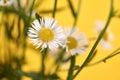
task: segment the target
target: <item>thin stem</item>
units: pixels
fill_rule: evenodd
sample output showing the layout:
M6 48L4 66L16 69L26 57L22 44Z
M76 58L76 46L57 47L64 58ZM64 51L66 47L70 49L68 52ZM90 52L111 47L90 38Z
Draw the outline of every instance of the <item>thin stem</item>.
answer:
M72 0L68 0L69 6L71 10L73 17L76 18L76 14L74 8L73 9L73 5L71 1Z
M57 0L55 0L54 4L53 15L52 14L53 18L55 18L56 9L57 5Z
M94 63L87 65L86 66L86 67L91 66L98 64L102 62L104 62L109 59L119 54L120 54L120 52L118 52L112 55L110 55Z
M70 80L72 77L74 71L73 68L75 64L75 56L72 56L71 59L70 69L69 70L67 80Z
M86 65L86 67L91 66L98 64L102 62L105 62L106 60L111 58L115 56L120 53L120 52L116 52L119 50L120 50L120 48L119 48L104 58L91 64Z
M75 20L73 24L73 28L75 28L78 18L80 10L81 4L81 0L79 0L77 10Z
M42 53L42 71L41 69L42 75L43 80L45 77L45 72L44 74L45 68L44 61L46 56L47 50L49 48L45 48L41 53Z
M44 58L44 53L42 53L42 76L44 80L44 73L45 67L44 62L45 56Z
M22 9L20 2L20 0L18 0L18 4L17 2L19 9Z
M36 0L33 0L31 5L30 10L29 21L31 20L32 12L34 7L35 1Z
M80 11L81 4L81 0L79 0L78 4L77 11L75 14L75 19L72 27L71 34L76 26L78 20L78 16Z
M119 49L120 51L120 48L117 49L110 54L104 58L100 60L90 64L87 64L85 67L93 66L102 62L104 62L109 59L119 54L120 54ZM66 70L58 70L61 71L68 71L68 69L64 69ZM79 68L81 68L80 66Z
M80 69L78 69L78 70L75 74L71 80L73 80L81 71L86 65L87 64L88 64L89 57L92 55L96 48L98 44L102 38L104 34L107 29L112 17L114 16L112 16L113 12L113 0L111 0L111 4L109 16L106 24L103 30L100 34L98 38L92 48L90 52L89 53L89 54L83 63Z

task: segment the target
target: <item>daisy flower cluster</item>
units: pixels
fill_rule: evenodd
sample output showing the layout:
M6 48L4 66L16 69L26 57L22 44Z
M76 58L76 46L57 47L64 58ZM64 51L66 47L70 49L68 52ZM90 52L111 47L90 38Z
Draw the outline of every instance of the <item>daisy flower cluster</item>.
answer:
M41 18L38 20L39 19L34 20L31 27L29 27L28 32L28 36L30 40L36 47L36 48L40 48L40 51L45 50L43 49L48 48L53 53L57 52L59 47L65 48L67 53L68 52L71 53L72 56L78 54L85 53L86 50L89 44L89 42L84 33L81 33L77 34L78 30L77 28L72 28L72 27L66 30L63 30L61 26L58 25L56 20L52 18ZM113 48L112 47L112 45L108 42L112 40L113 40L113 36L112 33L109 32L109 28L108 31L106 31L102 39L101 40L101 44L104 48L109 49ZM98 34L99 35L103 28L105 24L101 21L97 21L95 22L96 30L96 31Z
M66 49L66 52L70 52L72 56L73 55L80 54L85 52L88 45L88 40L86 38L84 33L77 34L79 35L77 36L76 37L77 29L68 29L68 30L66 33L62 28L62 27L58 25L56 20L52 18L41 18L38 20L39 19L34 20L31 27L29 27L28 31L28 35L33 44L37 47L35 48L40 48L40 52L41 51L46 48L47 48L51 51L53 51L60 47L62 47ZM72 30L72 34L71 32Z

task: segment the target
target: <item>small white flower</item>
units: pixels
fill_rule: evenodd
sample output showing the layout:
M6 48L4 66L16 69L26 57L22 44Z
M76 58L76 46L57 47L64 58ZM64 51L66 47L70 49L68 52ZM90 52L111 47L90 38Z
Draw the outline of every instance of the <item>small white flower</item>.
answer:
M106 49L111 49L112 47L112 46L109 41L112 41L114 38L113 34L110 32L109 27L106 32L104 34L101 40L101 45ZM100 33L103 29L105 25L105 23L101 21L97 21L95 22L96 28L96 30L99 35Z
M57 20L56 22L53 18L41 18L38 20L34 20L32 24L32 27L29 27L28 34L28 35L30 39L34 44L35 45L36 45L38 49L40 47L42 51L44 48L48 48L47 47L51 50L53 50L59 47L59 46L63 46L65 41L65 36L61 27L62 26L58 26L57 24Z
M0 0L0 6L14 6L17 10L19 6L18 4L18 0ZM27 4L27 0L20 0L20 4L22 8L26 6Z
M84 33L80 33L79 35L76 34L77 30L77 29L69 29L66 35L67 35L66 47L67 53L69 50L72 55L80 54L85 52L88 45L88 41L85 36ZM72 30L72 32L70 31ZM77 35L77 36L76 37L76 35Z
M0 6L8 6L12 4L13 2L13 0L0 0Z

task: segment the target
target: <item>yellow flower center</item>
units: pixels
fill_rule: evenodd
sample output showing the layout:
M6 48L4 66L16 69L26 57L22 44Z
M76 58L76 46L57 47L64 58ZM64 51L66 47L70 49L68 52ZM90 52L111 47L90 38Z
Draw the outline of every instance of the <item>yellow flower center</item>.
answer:
M103 39L107 41L108 39L108 33L106 31L103 36Z
M54 39L54 33L51 29L47 28L44 28L40 30L38 34L39 38L44 42L48 42Z
M4 4L8 1L7 0L3 0Z
M68 43L67 44L68 48L71 49L76 48L78 46L78 42L75 38L70 36L70 37L67 38Z

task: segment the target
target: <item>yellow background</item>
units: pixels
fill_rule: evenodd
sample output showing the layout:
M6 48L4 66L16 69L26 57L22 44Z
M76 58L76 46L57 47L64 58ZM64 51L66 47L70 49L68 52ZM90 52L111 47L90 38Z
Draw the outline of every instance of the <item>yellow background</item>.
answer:
M97 20L106 21L108 17L110 5L110 0L82 0L82 4L81 5L79 17L78 19L77 26L80 30L80 32L85 32L87 37L90 38L95 36L95 21ZM114 57L106 61L108 62L104 63L101 63L97 65L89 67L84 68L81 72L75 79L76 80L120 80L120 55L118 55ZM97 47L98 51L97 55L93 61L91 62L95 62L103 58L109 54L111 52L119 47L120 47L120 35L119 37L120 31L119 33L120 27L120 18L112 18L111 22L110 23L110 28L113 33L115 37L115 40L112 42L111 42L113 46L113 49L108 51L109 50L104 50L99 46ZM67 0L58 0L58 3L57 8L62 7L66 8L62 11L56 13L56 15L55 19L58 20L59 25L63 26L64 27L68 27L72 25L74 21L73 17L70 10L68 6ZM26 60L27 64L23 66L23 70L26 71L38 71L38 70L40 67L39 63L40 59L41 56L39 55L37 50L32 50L28 47L26 51ZM39 12L38 10L44 10L53 9L54 1L55 0L44 0L42 4L39 8L37 11ZM83 61L84 61L94 42L95 41L91 41L90 44L90 46L86 53L81 55L77 57L76 62L77 60L76 65L81 65ZM114 8L115 10L119 9L120 11L120 0L114 0ZM59 76L64 80L65 80L66 76L67 76L67 72L59 72ZM72 0L72 1L74 5L75 10L77 10L77 6L78 0ZM42 16L46 17L50 17L53 15L49 14L39 14ZM50 67L50 60L48 60L49 62L46 61L46 67ZM26 79L28 78L24 77L25 80L28 80Z
M95 35L95 31L94 33L95 27L95 21L98 20L105 21L107 20L110 8L110 0L82 0L81 9L80 7L80 12L77 24L77 28L78 26L80 30L80 32L85 32L88 38L94 37ZM84 68L81 72L75 79L76 80L120 80L120 55L118 55L114 57L106 61L108 62L105 63L101 63L97 65L89 67ZM103 58L109 54L111 52L119 47L120 47L120 38L119 34L120 26L120 18L114 18L111 20L110 27L110 28L113 33L115 37L115 39L112 43L113 47L113 49L108 51L109 50L105 50L101 49L98 45L98 51L97 55L93 61L94 62L99 60ZM55 18L58 20L59 24L64 27L68 27L72 25L74 21L73 17L70 10L68 6L68 4L66 0L58 0L58 8L61 7L65 7L65 10L58 12L57 13ZM41 10L48 9L53 9L53 4L54 4L53 0L45 0L42 5L39 9ZM91 42L90 43L90 47L85 54L81 55L78 57L77 58L77 63L75 64L79 65L83 62L91 48L94 42L95 41ZM30 55L29 53L29 49L28 52L28 61L31 62L28 64L33 66L29 69L31 69L31 68L35 70L35 62L37 66L38 66L37 63L38 59L31 59L33 56L29 56L33 54L31 53ZM114 0L114 9L116 10L120 9L120 0ZM67 76L67 72L61 72L59 73L63 80L65 80L66 76ZM75 10L77 10L77 6L78 0L72 0L72 1L74 5ZM51 14L47 15L43 14L39 14L45 17L49 17L53 16ZM34 57L35 56L38 57L38 54L34 54L34 52L33 52ZM46 64L47 66L50 64ZM36 67L36 71L37 69L38 67ZM31 63L32 62L34 63Z
M80 12L77 24L77 28L78 26L81 32L85 32L88 38L91 37L95 36L95 31L94 33L95 25L95 21L97 20L106 21L108 17L110 6L110 0L82 0L81 9L80 7ZM82 71L75 79L76 80L120 80L120 55L118 55L108 60L107 63L101 63L97 65L85 68ZM111 52L117 48L120 47L120 38L119 34L120 26L120 18L114 18L111 20L110 27L110 28L113 33L115 37L115 39L112 43L113 47L113 49L109 51L104 51L100 48L99 47L98 53L94 61L92 62L94 62L106 56ZM59 24L65 27L67 26L71 26L72 25L74 21L71 13L69 8L67 7L64 8L66 9L62 11L57 13L56 16L57 21L58 19ZM40 8L43 9L51 9L53 6L53 0L46 0ZM77 57L77 63L75 64L81 64L82 60L83 62L84 60L91 48L89 48L89 49L85 54L80 56L81 57ZM57 7L67 6L69 4L65 1L67 0L58 0L58 5ZM114 9L116 10L120 9L120 0L114 0ZM72 1L74 5L74 7L77 11L78 0L72 0ZM65 71L63 75L61 71L61 77L65 80L65 78L67 74ZM94 42L90 42L90 47L92 46ZM49 16L51 16L50 14Z

